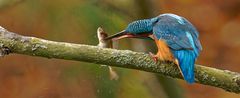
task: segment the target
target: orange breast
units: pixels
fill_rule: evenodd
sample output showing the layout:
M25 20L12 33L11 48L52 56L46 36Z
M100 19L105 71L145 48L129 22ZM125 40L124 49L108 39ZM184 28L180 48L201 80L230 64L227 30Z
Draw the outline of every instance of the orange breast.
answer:
M156 39L155 40L158 50L157 54L156 54L160 60L165 60L174 61L174 57L173 54L172 54L170 49L167 44L164 40L160 40Z

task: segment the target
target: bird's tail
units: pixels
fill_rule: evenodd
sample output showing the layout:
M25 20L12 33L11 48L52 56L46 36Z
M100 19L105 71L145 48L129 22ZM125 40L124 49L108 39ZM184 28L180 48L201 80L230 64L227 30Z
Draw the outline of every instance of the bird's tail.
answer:
M191 84L194 83L194 66L197 55L195 54L193 50L179 50L177 51L172 51L174 52L174 56L178 61L178 65L179 63L180 70L182 74L184 79L189 83Z

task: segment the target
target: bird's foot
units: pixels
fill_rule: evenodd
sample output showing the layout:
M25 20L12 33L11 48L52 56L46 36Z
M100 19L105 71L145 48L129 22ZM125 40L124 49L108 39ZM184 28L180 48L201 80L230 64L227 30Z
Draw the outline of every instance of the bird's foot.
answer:
M158 62L158 56L153 54L152 52L149 52L149 54L155 62Z

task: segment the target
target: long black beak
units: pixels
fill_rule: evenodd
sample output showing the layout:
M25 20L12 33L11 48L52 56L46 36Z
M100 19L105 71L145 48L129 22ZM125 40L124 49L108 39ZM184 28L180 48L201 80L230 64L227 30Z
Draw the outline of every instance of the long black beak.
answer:
M105 40L107 40L115 38L122 36L126 34L126 31L124 30L115 34L105 38Z

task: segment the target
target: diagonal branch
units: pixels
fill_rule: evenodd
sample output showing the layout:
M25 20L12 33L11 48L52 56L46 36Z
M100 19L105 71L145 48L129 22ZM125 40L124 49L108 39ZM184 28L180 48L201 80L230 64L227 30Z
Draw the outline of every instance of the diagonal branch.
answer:
M19 35L15 33L10 32L1 27L0 28L0 40L1 54L5 54L9 52L9 50L13 53L44 57L49 58L53 58L69 60L81 61L93 63L100 64L110 65L118 67L133 69L155 73L157 73L174 78L178 78L182 79L177 67L171 62L162 61L155 63L148 54L126 50L120 50L105 48L101 48L94 46L78 44L51 41L38 38ZM214 68L202 66L203 65L196 65L195 72L195 79L197 83L218 87L230 92L240 93L240 73L233 72L226 70L222 70Z

